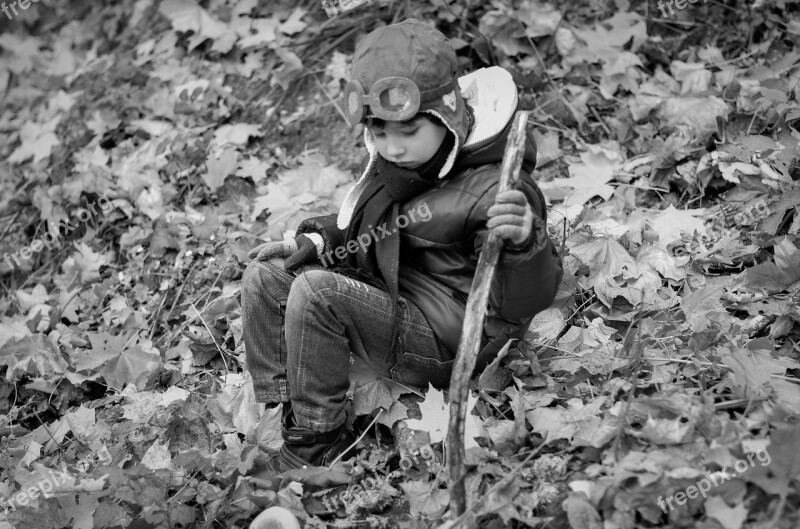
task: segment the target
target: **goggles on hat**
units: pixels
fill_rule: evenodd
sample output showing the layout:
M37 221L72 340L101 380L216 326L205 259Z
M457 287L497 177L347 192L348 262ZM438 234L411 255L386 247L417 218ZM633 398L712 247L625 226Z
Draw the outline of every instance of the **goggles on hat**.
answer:
M403 77L386 77L374 82L367 95L358 80L350 80L345 87L344 93L345 103L345 114L351 126L361 122L369 111L372 116L390 121L405 121L416 115L422 103L436 99L454 90L456 81L455 79L439 87L421 92L415 82Z

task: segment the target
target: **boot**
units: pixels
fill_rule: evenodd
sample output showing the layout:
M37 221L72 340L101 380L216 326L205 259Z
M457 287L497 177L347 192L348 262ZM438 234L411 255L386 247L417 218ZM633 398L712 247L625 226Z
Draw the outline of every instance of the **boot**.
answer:
M339 460L351 458L355 455L355 448L350 448L355 439L353 433L345 429L344 425L328 432L316 432L309 428L303 428L295 425L293 413L289 407L282 420L282 437L284 442L278 454L262 465L258 464L252 476L267 482L275 481L276 476L291 469L306 468L313 466L329 466L341 453L348 451Z
M355 456L355 449L351 447L355 439L353 433L345 429L345 424L331 431L320 433L307 428L298 427L294 421L294 415L291 410L283 419L282 435L284 442L278 457L287 468L305 468L309 466L328 466L344 452L348 451L340 459L346 459Z

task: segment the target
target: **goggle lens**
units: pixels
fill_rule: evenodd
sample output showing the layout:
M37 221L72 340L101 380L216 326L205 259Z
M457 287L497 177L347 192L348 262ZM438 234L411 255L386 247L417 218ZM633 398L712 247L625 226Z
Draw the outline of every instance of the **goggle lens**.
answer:
M356 115L362 105L362 99L360 95L355 91L351 91L348 95L348 99L347 104L350 115Z
M384 108L394 111L400 111L410 104L410 97L406 90L399 87L392 87L382 93L380 97L381 105Z

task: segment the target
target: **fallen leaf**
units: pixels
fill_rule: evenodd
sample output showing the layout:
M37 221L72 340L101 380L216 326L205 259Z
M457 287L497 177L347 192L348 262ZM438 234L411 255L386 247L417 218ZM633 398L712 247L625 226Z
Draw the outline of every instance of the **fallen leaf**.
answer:
M443 514L449 503L450 496L447 490L438 489L438 481L429 482L421 481L409 481L400 484L409 503L410 510L412 515L421 515L433 518L438 518Z
M165 469L172 470L172 458L168 449L169 441L165 441L162 445L159 441L155 441L148 449L144 455L141 462L144 466L152 470Z
M206 160L207 172L201 176L211 192L215 192L221 187L224 182L226 177L234 173L238 166L238 151L234 148L227 148L221 152L210 153Z
M718 496L711 496L705 500L704 506L707 516L720 522L725 529L741 529L747 518L748 510L745 505L740 504L732 508L727 505L722 497Z

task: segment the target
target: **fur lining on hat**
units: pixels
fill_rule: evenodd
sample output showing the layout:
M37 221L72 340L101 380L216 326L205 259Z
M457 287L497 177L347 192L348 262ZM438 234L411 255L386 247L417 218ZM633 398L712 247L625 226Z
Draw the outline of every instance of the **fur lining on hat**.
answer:
M463 147L464 149L490 138L504 129L508 122L512 119L518 103L518 91L510 73L501 67L495 66L483 68L459 78L459 82L463 96L473 109L475 117L475 122Z

